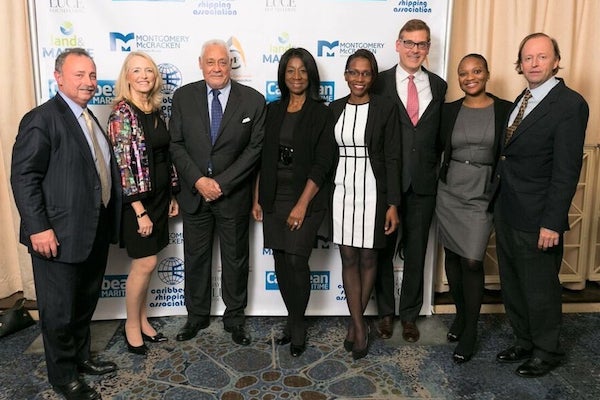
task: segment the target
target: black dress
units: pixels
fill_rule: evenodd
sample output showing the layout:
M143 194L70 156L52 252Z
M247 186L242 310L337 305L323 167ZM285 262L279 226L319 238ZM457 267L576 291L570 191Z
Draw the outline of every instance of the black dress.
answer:
M166 247L168 243L168 213L171 196L171 166L169 152L170 137L165 124L158 111L148 114L144 113L136 107L132 106L136 113L139 123L142 125L148 150L148 155L150 174L150 179L152 187L151 192L141 200L153 224L152 235L143 238L138 232L138 220L133 209L126 199L123 207L121 231L121 240L130 258L140 258L154 255Z
M291 211L296 204L298 199L293 189L293 152L291 156L280 156L277 166L277 177L275 201L272 212L264 212L263 220L264 247L276 250L283 250L288 253L309 257L314 246L318 230L323 220L325 214L325 210L316 210L306 216L300 229L291 231L287 225L287 219ZM292 148L292 133L298 122L300 112L291 113L287 112L283 122L280 134L280 146L290 149Z

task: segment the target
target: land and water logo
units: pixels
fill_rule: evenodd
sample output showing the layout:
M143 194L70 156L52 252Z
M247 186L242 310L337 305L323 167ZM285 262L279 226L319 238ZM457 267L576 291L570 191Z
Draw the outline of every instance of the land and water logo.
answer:
M84 38L76 34L75 25L70 21L63 21L49 37L49 43L50 47L43 47L43 57L50 56L55 57L67 48L78 47L85 47Z
M330 290L330 271L310 271L311 290ZM279 290L279 288L275 271L265 271L265 290Z
M124 52L128 52L138 50L149 52L167 50L180 50L185 44L189 43L189 35L157 34L153 33L117 32L109 32L109 46L111 51Z
M262 56L262 62L266 64L270 64L279 63L282 54L286 51L292 47L289 34L286 32L281 32L277 37L276 41L268 45L267 51Z
M385 46L385 42L369 41L345 41L335 40L331 41L325 40L317 40L317 57L333 57L340 56L345 57L349 56L359 49L365 49L369 50L376 55L378 50L382 50Z

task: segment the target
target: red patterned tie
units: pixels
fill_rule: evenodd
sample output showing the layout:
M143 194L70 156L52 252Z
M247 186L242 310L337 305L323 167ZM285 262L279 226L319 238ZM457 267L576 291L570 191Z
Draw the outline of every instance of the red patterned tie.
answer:
M414 126L416 126L419 118L419 105L418 94L416 86L414 82L414 75L409 75L408 80L408 87L407 108L407 112Z

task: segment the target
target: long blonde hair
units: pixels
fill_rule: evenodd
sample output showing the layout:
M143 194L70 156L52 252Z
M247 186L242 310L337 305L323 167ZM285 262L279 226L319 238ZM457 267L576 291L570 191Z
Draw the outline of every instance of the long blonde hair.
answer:
M132 101L130 86L127 80L127 75L129 68L129 64L134 57L141 57L149 61L155 74L155 80L154 85L149 95L150 102L154 110L159 109L162 104L162 98L163 96L161 90L163 86L163 81L157 65L149 55L143 52L137 51L133 51L127 55L124 61L118 78L115 84L115 98L114 102L115 104L122 100Z

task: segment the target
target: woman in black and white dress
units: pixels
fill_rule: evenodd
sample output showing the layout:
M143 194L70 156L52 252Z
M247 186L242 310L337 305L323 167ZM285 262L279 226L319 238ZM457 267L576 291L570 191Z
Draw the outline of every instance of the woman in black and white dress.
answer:
M333 242L339 245L342 262L342 277L351 319L344 345L347 351L352 351L354 360L366 356L368 349L368 328L362 316L370 298L376 276L377 260L377 249L385 246L385 236L394 232L399 225L398 208L401 200L401 135L397 108L390 102L369 92L377 76L378 68L374 55L369 50L359 49L348 58L344 75L351 94L330 104L335 120L335 136L339 151L339 158L334 180L334 189L332 205L333 225Z

